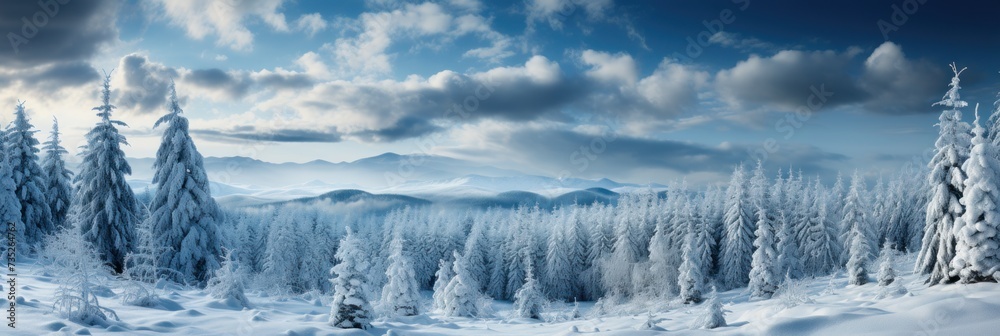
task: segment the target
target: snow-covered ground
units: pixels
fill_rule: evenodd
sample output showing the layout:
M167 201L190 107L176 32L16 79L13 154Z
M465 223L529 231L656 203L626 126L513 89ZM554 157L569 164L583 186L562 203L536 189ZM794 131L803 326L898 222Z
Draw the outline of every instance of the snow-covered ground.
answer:
M654 335L669 332L680 334L765 335L987 335L1000 333L1000 284L988 283L928 287L922 283L922 278L911 273L914 255L899 259L896 268L901 275L898 281L907 292L903 294L872 284L861 286L847 286L844 274L800 281L791 294L761 301L748 301L748 295L742 289L719 293L719 297L725 305L728 327L711 330L692 329L691 325L701 316L704 309L703 305L688 306L672 302L632 303L606 308L604 316L595 316L594 303L581 303L579 309L584 318L570 319L573 306L569 304L553 304L545 315L547 321L504 318L512 308L509 302L493 302L493 316L479 319L442 317L436 314L376 321L372 330L340 330L327 325L330 297L305 295L287 298L272 297L260 292L247 293L254 307L246 309L210 298L203 290L166 285L160 288L160 304L155 309L122 305L114 295L121 292L119 280L108 281L101 297L101 304L116 311L122 321L105 326L84 326L61 318L51 311L52 298L58 284L41 266L29 261L20 262L18 284L17 331L4 327L3 335L77 335L84 334L152 335L357 335L406 335ZM425 292L427 303L431 293Z

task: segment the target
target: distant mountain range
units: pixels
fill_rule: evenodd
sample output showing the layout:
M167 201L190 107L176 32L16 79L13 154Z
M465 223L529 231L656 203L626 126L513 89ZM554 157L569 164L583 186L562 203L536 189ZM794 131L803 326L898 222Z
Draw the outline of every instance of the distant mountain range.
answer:
M498 168L442 156L385 154L349 162L335 163L319 160L302 163L272 163L245 157L205 157L204 164L212 185L212 193L221 203L229 205L257 205L276 202L329 200L333 202L349 202L373 199L411 204L426 202L473 206L491 206L508 207L520 204L538 204L544 207L573 203L614 202L619 193L641 188L665 189L661 184L644 185L621 183L608 179L553 178L526 174L517 171ZM147 189L153 174L153 158L129 158L133 173L128 182L139 194Z

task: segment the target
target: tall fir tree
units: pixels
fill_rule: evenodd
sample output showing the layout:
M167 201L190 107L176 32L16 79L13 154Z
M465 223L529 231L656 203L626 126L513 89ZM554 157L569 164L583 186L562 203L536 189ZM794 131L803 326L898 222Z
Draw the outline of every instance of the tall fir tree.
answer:
M758 221L754 245L756 249L753 254L749 285L751 297L765 299L769 299L777 290L782 278L784 266L778 248L778 243L776 237L777 231L775 223L764 208L760 207L757 212Z
M110 75L106 75L101 92L102 105L94 108L100 120L86 136L87 144L82 153L82 162L75 180L77 193L73 200L73 212L84 239L95 247L102 260L110 265L117 274L123 270L125 257L132 248L135 227L139 220L139 205L130 186L126 182L125 175L131 175L131 168L120 146L127 143L125 137L118 132L117 126L127 127L126 123L111 119L115 106L110 103Z
M701 303L704 288L707 278L708 264L711 260L710 248L712 244L710 234L703 223L692 221L687 221L687 233L683 247L682 256L683 261L680 265L678 282L681 299L685 303ZM693 217L693 209L689 201L684 207L682 213L688 218Z
M397 235L390 244L391 253L389 257L389 265L386 272L387 282L382 290L382 298L380 304L385 315L390 317L401 316L411 316L419 314L419 305L420 293L411 261L403 252L404 239Z
M927 178L932 194L927 206L924 235L915 270L921 274L929 274L927 281L931 285L952 282L956 279L950 275L950 264L955 255L955 232L961 231L961 217L965 210L960 201L964 192L966 175L961 166L968 159L971 143L970 126L962 121L960 109L969 105L960 99L960 75L964 68L960 72L953 62L951 66L954 74L949 89L942 100L934 104L947 107L939 117L939 136L935 144L935 154L929 165L931 171Z
M38 163L38 142L34 136L35 131L29 121L22 101L15 110L15 118L11 127L6 133L6 142L9 162L16 189L16 193L21 207L21 219L25 229L24 237L29 245L40 243L43 237L54 232L56 228L52 219L51 212L45 191L46 181L44 173Z
M19 249L27 250L28 246L24 237L24 224L21 220L20 211L21 207L16 194L16 186L13 179L9 162L7 158L7 150L4 146L0 146L0 220L4 223L14 223L14 230L13 234L16 242L15 253ZM7 247L0 250L1 260L8 260L10 251ZM0 128L0 139L6 135L6 131Z
M745 286L748 282L752 259L754 234L755 226L747 209L749 203L747 191L745 174L742 166L738 166L733 172L726 195L726 209L724 218L725 228L725 234L719 258L720 262L719 278L720 284L723 288L730 289Z
M870 245L864 229L858 226L854 226L850 234L851 240L849 243L849 258L846 265L848 276L848 285L863 285L868 283L868 264L871 254Z
M329 323L333 327L367 329L371 327L370 323L372 315L370 305L365 293L365 287L367 283L366 275L369 270L369 263L364 255L362 242L348 226L346 234L340 242L336 255L338 263L330 272L336 276L332 280L334 291Z
M210 193L210 187L204 167L202 158L189 134L188 123L179 104L175 88L171 83L168 104L169 112L154 123L154 128L166 124L154 166L155 171L152 182L157 188L150 207L153 228L167 249L161 257L161 265L179 272L184 278L174 280L201 283L207 280L215 269L219 267L219 259L221 252L217 226L221 219L221 213Z
M533 268L529 262L525 280L522 286L515 295L514 306L514 310L517 316L522 318L541 319L541 315L547 302L544 294L543 294L538 282L535 278Z
M986 281L1000 281L1000 213L997 208L1000 204L1000 161L997 157L997 147L985 137L985 129L979 125L979 117L977 112L973 130L972 149L969 157L962 167L968 176L964 183L965 189L960 202L966 207L962 219L963 224L955 234L957 239L956 254L951 266L952 270L949 276L958 277L962 283L970 283Z
M443 315L448 316L473 317L479 315L479 302L483 295L478 289L480 287L470 275L465 259L455 251L453 269L454 275L444 289L443 302Z
M72 200L72 172L66 166L63 156L69 152L61 146L59 128L57 119L53 118L53 124L49 139L44 144L43 150L45 155L42 162L42 169L44 173L46 198L49 203L50 212L54 226L60 228L65 226L67 217Z

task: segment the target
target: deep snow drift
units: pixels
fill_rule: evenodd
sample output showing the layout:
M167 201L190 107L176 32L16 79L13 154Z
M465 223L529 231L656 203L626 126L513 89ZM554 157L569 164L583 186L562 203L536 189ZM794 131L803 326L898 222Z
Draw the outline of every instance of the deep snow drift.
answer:
M605 304L601 310L593 302L580 303L582 318L572 319L573 304L552 303L542 316L546 321L511 318L511 302L494 301L492 315L478 319L443 317L434 313L390 320L376 320L371 330L342 330L328 326L330 297L307 294L290 297L274 297L261 292L247 293L253 308L243 310L238 303L213 300L204 290L166 285L159 288L160 303L151 309L120 304L123 281L109 278L98 291L101 304L115 310L122 320L105 326L85 326L60 318L52 312L52 298L57 285L44 266L33 260L21 261L19 267L16 332L4 331L9 335L60 335L89 334L146 335L383 335L527 335L654 335L668 332L681 334L760 335L978 335L995 334L1000 313L1000 284L944 285L929 287L923 284L924 277L913 275L911 271L915 256L911 254L897 259L898 286L879 287L874 282L863 286L848 286L843 270L832 276L797 281L795 286L783 288L774 299L750 302L746 288L719 293L719 299L724 304L728 326L712 330L696 329L692 327L703 314L707 304L685 305L675 302ZM424 292L424 307L430 306L430 292Z

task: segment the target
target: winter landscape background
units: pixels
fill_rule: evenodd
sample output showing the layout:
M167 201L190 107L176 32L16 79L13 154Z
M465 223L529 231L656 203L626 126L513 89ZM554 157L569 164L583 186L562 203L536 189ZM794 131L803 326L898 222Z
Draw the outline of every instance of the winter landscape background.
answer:
M1000 39L986 3L897 0L834 2L543 0L342 1L228 0L210 1L44 0L3 3L0 8L0 105L9 110L0 119L0 223L4 223L3 335L648 335L671 334L784 335L815 334L937 335L994 333L1000 303L1000 76L989 44Z

